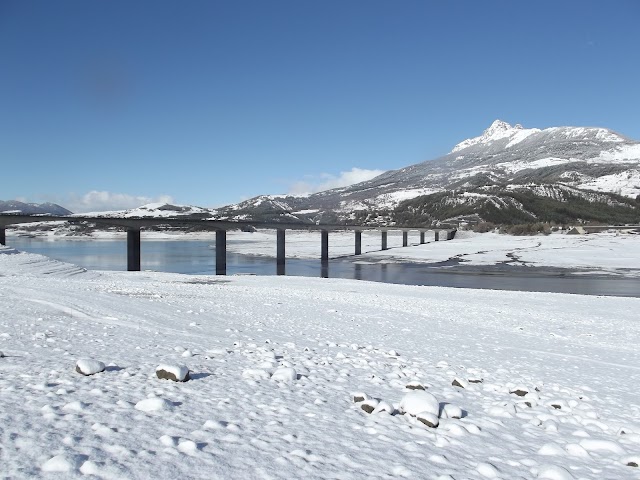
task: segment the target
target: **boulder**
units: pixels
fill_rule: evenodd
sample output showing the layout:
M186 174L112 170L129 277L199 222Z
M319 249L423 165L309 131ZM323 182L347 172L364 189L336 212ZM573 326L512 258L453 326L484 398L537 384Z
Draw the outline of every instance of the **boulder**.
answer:
M449 404L445 404L442 409L442 415L444 418L455 419L461 419L463 415L463 412L461 408L455 405Z
M185 382L190 380L189 370L186 366L182 365L173 365L161 364L156 369L156 376L160 379L165 379L170 380L176 382Z
M458 387L463 389L468 387L469 385L467 381L459 378L455 378L452 382L452 386Z
M366 393L360 392L356 392L352 394L353 396L353 402L355 403L359 403L369 399L369 397Z
M103 372L106 367L104 363L96 360L90 359L81 359L77 361L75 371L83 375L88 376Z
M409 414L413 416L423 413L431 413L437 417L439 413L440 407L439 403L435 396L423 390L414 390L404 395L400 402L399 407L400 412Z
M437 428L439 424L438 416L430 412L423 412L416 415L417 420L431 428Z
M362 402L360 404L360 408L364 411L369 414L373 413L376 408L379 404L380 402L376 399L369 399Z
M424 386L419 382L415 381L411 381L404 387L408 390L426 390Z

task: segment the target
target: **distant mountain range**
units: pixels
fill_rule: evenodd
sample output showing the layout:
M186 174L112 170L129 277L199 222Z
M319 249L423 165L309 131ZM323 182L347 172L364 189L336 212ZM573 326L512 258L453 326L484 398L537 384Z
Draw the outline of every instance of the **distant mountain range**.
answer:
M434 224L459 220L463 218L509 224L545 221L563 223L579 221L618 222L637 222L640 218L637 199L640 194L640 143L604 128L558 127L543 129L528 129L497 120L480 136L462 141L442 157L384 173L369 181L305 196L261 196L217 210L216 216L230 218L259 219L330 223L339 222L403 224Z
M304 196L289 196L261 195L240 203L216 209L162 204L153 204L126 211L100 213L105 216L174 216L279 222L381 224L392 225L432 226L463 221L514 224L542 222L570 223L583 222L618 223L640 223L640 143L604 128L581 127L525 128L496 120L482 135L460 142L447 155L397 170L388 171L369 181ZM19 202L0 202L0 211L12 210L27 213L70 214L68 210L54 204L26 204Z
M26 203L14 200L6 201L0 201L0 213L10 213L32 215L30 214L51 215L70 215L72 212L59 205L52 203L44 203L40 204L32 203Z

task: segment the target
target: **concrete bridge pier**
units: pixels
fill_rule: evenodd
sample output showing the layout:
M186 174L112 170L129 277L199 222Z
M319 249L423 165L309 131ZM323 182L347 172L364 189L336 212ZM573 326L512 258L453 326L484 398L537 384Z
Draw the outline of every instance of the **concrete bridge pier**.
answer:
M226 275L226 230L216 230L216 266L215 264L216 271L216 275Z
M408 231L404 231L402 232L403 236L403 247L407 247L408 245Z
M0 245L6 245L6 231L5 227L0 227Z
M425 244L425 233L424 231L420 231L420 244Z
M328 263L329 257L329 245L328 241L329 231L327 230L321 230L321 262L324 264Z
M388 237L387 233L389 232L385 231L382 231L381 234L381 250L386 250L388 249L387 242Z
M357 230L355 232L355 255L361 255L362 245L362 232Z
M439 241L439 237L440 233L437 229L435 232L435 240L436 242Z
M127 228L127 271L141 271L141 233L140 228Z
M285 275L285 233L285 229L277 229L277 256L276 260L277 270L277 275Z

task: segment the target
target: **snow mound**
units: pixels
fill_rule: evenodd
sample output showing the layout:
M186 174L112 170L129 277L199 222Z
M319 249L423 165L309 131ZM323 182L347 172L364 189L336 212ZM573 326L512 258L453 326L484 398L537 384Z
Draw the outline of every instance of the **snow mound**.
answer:
M404 395L399 405L399 411L415 416L425 413L430 413L436 416L439 414L439 403L435 396L425 391L419 390L414 390Z
M537 478L541 479L554 480L573 480L575 477L564 468L556 465L542 465L539 470Z
M294 382L297 378L297 373L295 369L291 367L279 367L272 373L271 379L278 382L289 383Z
M106 367L103 362L91 359L79 359L76 364L76 371L86 376L93 375L104 371Z
M71 457L64 455L56 455L44 463L41 468L43 472L62 473L66 473L78 470L80 466L80 461L75 456Z
M169 411L173 409L173 404L170 402L164 399L154 397L152 398L148 398L139 402L135 404L135 409L145 412L164 411Z
M189 370L186 366L182 365L178 365L160 364L156 369L156 376L161 379L166 379L178 382L184 382L190 380Z

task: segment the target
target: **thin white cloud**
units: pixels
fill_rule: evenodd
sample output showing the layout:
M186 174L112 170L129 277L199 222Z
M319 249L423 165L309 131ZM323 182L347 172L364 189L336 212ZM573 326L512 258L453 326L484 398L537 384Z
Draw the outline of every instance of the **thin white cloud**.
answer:
M173 197L166 195L162 195L155 197L138 196L122 193L117 193L105 191L97 191L93 190L80 196L73 194L69 195L68 199L56 202L75 213L98 212L103 211L122 210L139 207L139 206L151 203L173 203Z
M351 170L342 172L338 175L323 173L316 177L310 176L306 177L305 180L295 182L289 188L288 193L292 195L302 195L314 193L331 189L344 187L369 180L383 173L385 170L373 170L354 167Z

